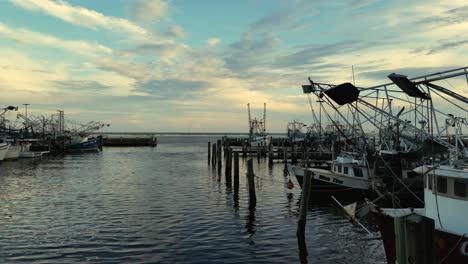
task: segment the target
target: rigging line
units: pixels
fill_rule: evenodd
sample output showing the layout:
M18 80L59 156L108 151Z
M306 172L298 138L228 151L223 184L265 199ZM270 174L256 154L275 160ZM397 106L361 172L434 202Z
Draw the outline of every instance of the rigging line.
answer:
M448 99L441 95L435 90L433 90L431 91L438 95L443 99L457 107L462 110L468 113L468 110L467 110L464 108L454 103Z
M419 201L424 205L424 201L421 200L406 184L399 178L381 155L379 155L384 164L389 170L392 174L407 190Z
M451 254L458 246L464 237L465 237L466 233L462 234L457 242L454 246L444 258L442 258L442 259L439 263L439 264L443 264L444 262Z

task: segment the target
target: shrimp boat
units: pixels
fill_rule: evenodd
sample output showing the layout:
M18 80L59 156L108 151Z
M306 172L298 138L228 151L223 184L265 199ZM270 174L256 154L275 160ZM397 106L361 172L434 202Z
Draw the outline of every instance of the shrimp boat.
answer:
M45 153L47 152L43 151L35 151L31 150L32 145L38 141L37 139L19 139L17 141L19 145L20 150L19 154L19 158L35 158L40 157Z
M11 161L16 160L18 159L21 151L21 147L19 145L15 145L11 144L10 143L8 151L5 156L4 159L5 160Z
M10 146L6 143L0 143L0 161L4 160L4 158L6 155L8 151L9 147Z
M416 209L407 208L401 209L386 208L382 209L376 208L373 213L377 215L377 220L382 236L388 263L395 263L396 256L394 218L406 216L413 213L433 219L435 223L434 241L437 263L448 263L452 264L463 263L468 263L468 221L466 221L466 213L468 210L468 169L466 166L430 165L424 165L414 169L415 172L425 175L425 180L424 197L425 207Z
M248 143L249 147L253 150L257 150L259 148L265 148L269 145L270 141L270 138L266 132L266 103L264 103L264 114L263 119L259 120L256 118L251 119L250 104L247 104L248 108L249 126L249 132Z
M351 152L341 152L337 158L331 162L331 165L324 168L316 167L307 167L288 164L288 169L291 175L295 175L298 182L302 187L303 178L306 171L310 171L312 176L311 191L326 193L329 197L330 194L337 194L345 192L348 194L351 193L365 193L371 188L370 173L366 160L365 155L359 156Z

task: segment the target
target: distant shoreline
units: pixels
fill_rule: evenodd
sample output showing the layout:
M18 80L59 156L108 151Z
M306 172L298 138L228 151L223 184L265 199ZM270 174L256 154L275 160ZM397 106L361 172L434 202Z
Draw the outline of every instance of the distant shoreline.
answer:
M230 132L93 132L92 135L209 135L231 135L244 136L248 136L248 133ZM269 133L269 135L274 135L276 136L285 135L285 133Z

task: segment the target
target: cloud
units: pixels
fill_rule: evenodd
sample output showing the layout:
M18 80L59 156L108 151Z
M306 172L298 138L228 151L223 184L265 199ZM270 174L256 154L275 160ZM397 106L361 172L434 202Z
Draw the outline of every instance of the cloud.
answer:
M72 24L82 26L93 29L104 29L116 32L125 32L136 35L147 35L148 33L145 29L128 20L121 18L108 16L93 10L82 7L70 5L69 3L61 0L56 1L46 0L8 0L17 6L24 8L31 11L40 12L53 16Z
M165 35L169 37L176 38L184 38L187 36L187 32L184 31L181 27L176 25L173 25L167 30Z
M459 7L453 8L437 14L433 14L430 16L419 19L416 23L418 24L434 26L438 27L440 26L444 26L462 23L468 21L468 5Z
M229 46L224 55L226 65L229 69L239 73L248 71L250 68L271 63L273 58L271 54L280 44L280 39L275 35L270 33L256 34L249 32L245 32L239 41L233 43Z
M455 41L439 42L440 44L428 50L426 54L429 55L442 51L448 50L449 49L453 49L458 47L462 47L468 44L468 40L458 40L460 41Z
M76 41L65 40L57 38L56 37L36 32L21 28L11 28L4 24L0 22L0 35L11 40L21 43L29 45L39 45L49 47L60 48L66 50L71 53L83 54L90 55L95 55L101 53L112 54L112 49L100 44L83 41L80 40Z
M90 92L94 93L95 92L101 92L106 91L112 89L112 87L108 85L105 85L97 81L91 80L57 80L51 82L51 85L57 88L61 91L67 91L75 93Z
M169 5L167 1L161 0L137 0L133 6L131 12L132 16L140 21L145 22L152 22L157 21L166 16L169 10Z
M209 46L214 46L220 42L222 40L219 38L211 38L206 41Z
M148 68L143 64L122 61L118 61L108 58L101 58L95 62L96 68L103 70L117 73L122 75L128 77L135 79L145 79L149 76L148 72Z
M147 82L141 82L137 84L136 91L145 93L150 94L154 96L159 99L166 100L173 100L188 99L192 100L204 94L204 92L209 86L208 82L201 81L197 81L177 79L165 79L163 80L151 80Z

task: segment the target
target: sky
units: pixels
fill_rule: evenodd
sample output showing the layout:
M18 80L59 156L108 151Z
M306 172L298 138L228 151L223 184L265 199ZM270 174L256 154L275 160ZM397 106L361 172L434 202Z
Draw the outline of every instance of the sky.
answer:
M205 0L110 0L106 1L84 0L0 0L0 107L17 104L23 112L22 104L29 103L29 114L48 115L64 109L66 118L77 122L100 121L111 124L105 131L152 132L248 132L247 102L251 105L253 116L262 117L263 102L267 102L267 129L272 132L283 132L288 122L294 120L310 123L312 119L306 96L302 94L301 84L307 84L308 77L320 82L339 84L352 81L352 65L354 69L356 85L364 87L388 82L387 75L393 72L415 76L468 65L468 3L464 0L439 1L427 0L400 1L362 0L334 1L299 0L247 0L227 1ZM468 96L467 85L452 87L459 93Z

